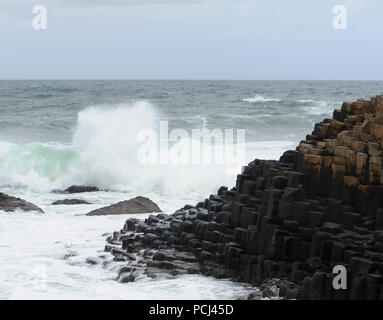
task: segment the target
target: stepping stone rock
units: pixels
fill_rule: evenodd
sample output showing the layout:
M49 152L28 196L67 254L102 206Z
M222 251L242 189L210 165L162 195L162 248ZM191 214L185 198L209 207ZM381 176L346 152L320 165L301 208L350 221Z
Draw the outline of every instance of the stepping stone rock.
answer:
M76 199L66 199L62 200L58 200L52 203L52 205L69 205L86 204L90 204L90 203L84 200Z
M130 214L150 213L157 212L161 212L161 211L157 204L156 204L148 198L142 197L140 196L126 201L122 201L112 205L91 211L85 215L90 216L111 215Z
M43 213L43 210L35 205L22 199L6 195L7 194L1 193L0 194L0 210L8 212L12 212L17 210L28 211L35 211Z

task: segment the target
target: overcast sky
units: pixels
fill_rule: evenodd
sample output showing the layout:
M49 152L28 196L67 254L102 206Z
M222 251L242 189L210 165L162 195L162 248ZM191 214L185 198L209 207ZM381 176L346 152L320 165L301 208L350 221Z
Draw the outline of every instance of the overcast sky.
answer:
M377 0L104 0L0 0L0 79L308 79L383 80L383 1ZM39 4L46 6L48 14L47 30L34 30L32 26L32 8ZM333 8L337 5L345 5L348 10L348 29L343 31L333 29Z

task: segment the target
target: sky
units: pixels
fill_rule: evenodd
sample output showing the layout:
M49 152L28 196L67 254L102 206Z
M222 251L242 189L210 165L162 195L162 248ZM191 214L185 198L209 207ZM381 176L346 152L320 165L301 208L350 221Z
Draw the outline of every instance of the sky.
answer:
M103 0L0 0L0 79L201 79L288 80L383 80L383 18L383 1L379 0ZM31 12L35 5L44 5L47 10L47 30L35 30L31 24L36 15ZM333 7L343 5L347 10L347 30L336 30L333 26Z

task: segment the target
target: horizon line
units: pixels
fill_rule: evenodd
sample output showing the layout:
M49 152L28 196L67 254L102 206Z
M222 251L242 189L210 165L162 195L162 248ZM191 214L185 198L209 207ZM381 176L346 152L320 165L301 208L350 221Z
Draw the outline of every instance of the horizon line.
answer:
M328 79L231 79L227 78L221 79L204 79L182 78L161 78L146 79L126 78L71 78L38 78L16 79L1 79L0 77L0 81L298 81L305 81L328 82L334 82L338 81L347 82L383 82L383 79Z

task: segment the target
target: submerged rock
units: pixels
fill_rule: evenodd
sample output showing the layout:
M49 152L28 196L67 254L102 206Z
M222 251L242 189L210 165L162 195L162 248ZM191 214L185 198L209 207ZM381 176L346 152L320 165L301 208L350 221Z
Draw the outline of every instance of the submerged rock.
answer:
M101 190L97 187L93 186L81 186L73 185L64 190L53 190L52 193L63 194L72 194L77 193L92 192L96 192Z
M6 195L7 194L1 193L0 194L0 210L4 211L11 212L18 210L29 211L34 211L43 212L43 210L35 205L22 199Z
M52 205L69 205L86 204L90 204L90 203L84 200L76 199L66 199L62 200L58 200L52 203Z
M87 213L88 216L105 215L112 215L129 214L146 213L161 212L161 211L157 204L156 204L148 198L139 196L139 197L134 198L126 201L122 201L112 205L91 211L91 212Z
M93 192L99 191L101 190L97 187L93 186L79 186L73 185L75 186L71 186L64 191L67 193L76 193Z

